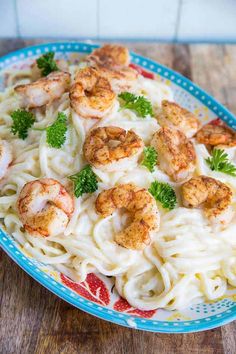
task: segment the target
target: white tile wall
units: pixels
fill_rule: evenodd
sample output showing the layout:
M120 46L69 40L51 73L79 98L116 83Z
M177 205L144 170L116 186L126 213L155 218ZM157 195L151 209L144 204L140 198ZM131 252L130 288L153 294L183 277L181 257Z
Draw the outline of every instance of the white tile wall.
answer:
M19 19L19 29L21 37L64 37L84 37L88 38L97 36L97 0L17 0L17 7Z
M213 40L236 40L236 0L182 0L181 13L177 36L178 40L190 40L199 39L204 41Z
M16 37L17 35L17 26L16 19L15 4L14 0L0 0L0 37Z
M177 17L178 5L179 2L174 0L137 0L133 1L123 0L116 1L108 0L99 0L99 36L103 38L135 38L133 39L141 38L157 38L160 40L173 40L175 35L176 21Z
M174 41L236 41L236 0L0 0L0 37L38 37L73 38L110 39L146 39Z

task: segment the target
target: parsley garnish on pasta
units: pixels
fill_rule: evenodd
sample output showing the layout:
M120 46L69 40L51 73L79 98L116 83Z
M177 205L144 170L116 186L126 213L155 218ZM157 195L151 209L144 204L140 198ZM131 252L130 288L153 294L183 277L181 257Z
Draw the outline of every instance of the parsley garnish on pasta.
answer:
M32 127L36 120L34 114L28 111L18 109L11 113L11 117L13 121L13 124L11 128L11 132L15 135L18 133L19 138L23 140L27 139L29 129L41 131L46 131L46 139L49 146L56 148L61 148L64 144L66 140L67 124L67 117L65 113L59 111L57 118L55 122L49 126L44 128L32 128Z
M153 181L155 182L152 182L150 187L148 190L153 196L154 198L162 204L162 207L171 210L175 208L177 201L176 195L174 190L172 186L167 183L157 181Z
M52 72L55 71L59 70L55 60L54 59L55 53L53 52L48 52L40 57L36 60L38 68L41 70L42 76L46 76Z
M121 100L121 108L124 109L129 109L135 111L139 116L144 118L149 115L153 117L153 111L151 102L146 98L143 96L138 96L132 93L128 92L123 92L118 95L118 96Z
M23 109L18 109L11 113L11 117L13 121L12 128L11 126L11 131L14 135L18 134L18 137L23 140L25 140L28 136L28 130L31 128L35 121L35 117L34 114Z
M81 196L85 193L90 193L90 194L96 191L98 187L98 183L96 174L93 171L91 166L90 165L86 165L81 171L75 174L68 177L69 179L73 181L74 187L74 194L77 198Z
M148 146L150 147L145 147L143 152L144 156L143 160L141 164L147 168L150 172L153 172L154 170L154 168L157 162L157 153L154 147Z
M56 120L53 124L46 128L46 132L47 140L48 145L55 148L61 148L64 144L66 140L67 124L67 117L64 112L59 112Z
M210 168L214 171L218 171L232 176L236 176L236 166L230 162L227 153L226 154L224 150L214 148L212 152L212 156L207 158L206 161Z

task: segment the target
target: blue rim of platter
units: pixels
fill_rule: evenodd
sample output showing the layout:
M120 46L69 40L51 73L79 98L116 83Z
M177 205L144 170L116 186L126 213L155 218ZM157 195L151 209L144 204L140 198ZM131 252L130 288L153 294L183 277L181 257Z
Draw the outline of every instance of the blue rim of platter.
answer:
M144 319L103 307L93 302L87 300L74 292L39 269L31 260L22 253L10 236L0 229L0 244L3 249L19 266L42 285L55 294L72 305L82 310L99 318L124 326L146 331L168 333L186 333L207 330L221 326L230 322L236 319L236 304L222 313L194 320L178 321L163 321L148 319ZM232 128L236 130L236 119L232 113L203 90L182 75L172 70L145 57L131 53L132 62L169 80L189 93L201 102ZM75 42L58 42L52 43L42 44L25 48L11 53L1 58L0 59L0 71L8 66L33 56L43 54L49 51L54 51L58 53L72 52L87 53L100 46L99 45Z

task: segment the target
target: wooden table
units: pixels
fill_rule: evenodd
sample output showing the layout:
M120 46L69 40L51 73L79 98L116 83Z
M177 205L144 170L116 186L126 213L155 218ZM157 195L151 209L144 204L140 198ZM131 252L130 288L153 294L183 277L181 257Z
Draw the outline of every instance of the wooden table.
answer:
M92 353L113 354L153 354L190 353L219 354L223 353L236 354L236 322L214 330L192 334L177 334L173 335L163 334L156 334L124 328L98 319L75 308L55 296L32 279L11 260L5 253L1 251L0 256L1 263L0 272L0 353L7 354L28 354L35 353L40 354L69 353L88 354ZM191 79L212 94L236 114L236 46L224 45L187 45L145 44L133 44L127 43L128 47L140 54L147 56L180 72ZM0 40L0 56L25 46L46 41L38 40Z

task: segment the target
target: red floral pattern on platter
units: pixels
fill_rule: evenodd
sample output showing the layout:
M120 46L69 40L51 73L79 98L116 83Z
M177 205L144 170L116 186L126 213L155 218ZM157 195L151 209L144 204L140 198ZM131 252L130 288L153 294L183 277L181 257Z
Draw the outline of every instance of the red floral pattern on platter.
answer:
M224 125L224 123L220 118L216 118L216 119L210 121L209 124L216 126L220 126Z
M145 70L141 67L135 64L132 63L128 66L134 69L141 75L146 78L152 79L153 80L155 79L155 75L151 72Z
M122 312L136 316L145 318L149 318L153 317L157 310L152 310L146 311L137 309L132 307L125 299L121 298L120 299L116 301L113 308L117 311Z
M103 281L93 273L89 273L91 274L88 274L86 279L84 282L78 283L75 282L70 279L63 274L59 275L61 276L62 283L86 299L104 306L107 306L110 302L110 296L109 291Z
M232 128L231 128L223 121L219 118L217 118L212 120L207 124L210 124L214 126L220 126L225 127L232 130Z

